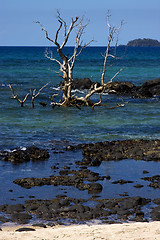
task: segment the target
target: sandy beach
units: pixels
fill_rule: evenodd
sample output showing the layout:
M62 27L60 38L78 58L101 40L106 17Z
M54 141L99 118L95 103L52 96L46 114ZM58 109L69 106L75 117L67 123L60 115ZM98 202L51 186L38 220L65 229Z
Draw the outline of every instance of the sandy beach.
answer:
M115 224L107 225L109 224L95 225L82 225L62 226L58 226L45 228L41 228L29 226L23 226L29 228L35 229L35 231L25 231L21 232L15 231L18 229L22 227L22 226L6 227L1 227L2 231L0 231L0 240L26 240L30 239L39 240L57 240L55 239L62 240L60 239L69 240L126 240L160 240L160 222L140 223L133 223Z

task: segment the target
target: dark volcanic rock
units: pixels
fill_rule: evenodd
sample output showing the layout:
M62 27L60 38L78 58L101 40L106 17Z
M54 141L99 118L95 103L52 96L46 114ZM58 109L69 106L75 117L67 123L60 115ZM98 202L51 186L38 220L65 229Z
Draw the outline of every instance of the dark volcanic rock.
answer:
M138 196L136 197L128 198L123 201L122 202L121 207L124 209L139 209L140 207L145 205L150 202L150 199L148 199L142 198Z
M28 223L29 220L33 218L32 217L30 214L24 213L14 213L13 215L12 213L11 220L11 221L16 222L21 224L25 224Z
M160 78L156 79L146 81L143 85L141 85L137 86L132 83L128 81L114 81L110 83L108 83L105 91L110 94L114 94L124 96L130 96L136 98L151 98L155 96L160 96ZM72 83L72 89L77 89L81 90L86 89L92 89L96 83L97 87L101 86L100 85L100 83L96 82L92 82L89 78L85 78L83 79L75 79ZM61 82L59 86L61 87L63 86L63 82Z
M160 198L157 198L153 200L154 203L158 205L160 205Z
M141 90L142 92L149 91L152 96L160 96L160 78L156 79L148 81L147 81L142 85Z
M9 222L9 219L2 216L0 216L0 222L4 223Z
M89 157L84 156L82 160L83 161L76 161L77 166L78 165L85 166L100 166L101 165L101 161L98 159L93 159Z
M97 86L100 86L100 84L95 82L92 82L89 78L85 78L81 79L75 78L73 81L71 87L72 85L72 89L78 89L80 90L89 89L94 85L92 84L97 84ZM61 87L62 87L64 83L62 82L58 85Z
M134 91L138 88L132 83L127 81L125 82L117 81L113 81L115 82L112 82L107 85L107 89L106 91L110 94L124 95L128 95L132 96Z
M160 96L160 78L157 79L149 80L145 82L142 86L136 86L130 82L124 82L116 81L108 84L106 91L110 94L122 95L123 96L125 95L130 96L136 98L151 98L155 96Z
M47 228L47 226L45 224L41 223L36 223L31 225L34 227L36 227Z
M24 227L22 228L20 228L16 230L17 232L30 231L34 231L36 230L32 228L28 228Z
M92 207L87 205L88 200L69 198L64 196L64 197L57 198L50 200L25 200L25 208L26 212L20 213L15 213L11 215L11 221L17 222L22 224L27 223L31 218L31 214L35 215L39 218L45 220L50 220L54 223L55 222L60 222L61 219L70 219L80 221L84 221L94 219L100 219L105 222L110 220L110 216L112 216L112 219L115 219L114 222L121 221L147 221L147 215L143 212L144 206L151 202L151 200L139 197L133 197L114 199L106 199L96 200L94 204L92 202ZM160 206L155 206L157 207L152 207L151 216L153 220L160 220ZM155 199L154 202L156 204L160 203L160 199ZM46 227L43 223L40 227ZM98 185L93 185L97 189ZM32 209L32 211L29 210Z
M151 183L147 186L149 186L155 189L159 188L160 190L160 175L156 175L151 177L147 177L141 178L146 181L150 181Z
M111 182L114 184L118 184L118 183L122 185L125 184L129 183L133 183L133 181L129 181L121 179L117 181L116 181Z
M101 184L99 183L91 183L87 185L89 186L88 187L87 190L88 188L88 193L91 194L96 194L101 192L103 188Z
M32 146L33 147L29 147L25 149L27 150L16 150L12 152L6 152L3 154L1 155L3 156L2 159L4 161L9 161L13 163L19 163L26 162L32 160L32 161L45 160L49 157L49 153L45 150Z
M28 188L28 189L35 186L53 185L55 186L59 185L66 186L74 186L78 188L80 190L86 190L92 191L91 189L95 187L93 186L97 186L97 190L99 191L98 186L100 186L100 184L90 184L84 184L83 182L85 181L94 182L98 180L104 180L105 177L100 177L98 173L95 173L87 169L83 169L78 171L72 170L62 170L58 173L60 173L60 176L52 176L45 178L26 178L18 179L14 180L14 183L20 185L21 187Z
M89 78L85 78L83 79L74 79L74 81L72 83L72 89L80 89L81 90L86 89L90 89L93 83Z
M145 186L141 184L137 184L133 186L136 188L141 188Z
M24 205L20 204L15 204L17 205L8 205L6 208L6 212L9 214L13 213L22 212L24 211Z
M151 216L154 221L160 221L160 206L158 206L154 208L151 212Z
M152 160L156 161L160 161L160 140L146 140L140 139L142 140L129 140L117 141L107 142L109 141L94 143L96 144L86 144L84 148L83 149L83 156L88 159L92 159L92 161L95 159L99 159L97 160L101 161L105 160L106 161L115 160L130 159L141 160L150 161Z

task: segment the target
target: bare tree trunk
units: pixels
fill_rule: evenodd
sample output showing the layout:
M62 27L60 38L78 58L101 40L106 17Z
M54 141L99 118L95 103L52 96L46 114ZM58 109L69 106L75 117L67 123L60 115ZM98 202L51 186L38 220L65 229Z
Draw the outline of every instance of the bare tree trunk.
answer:
M71 99L71 95L72 85L72 80L73 82L72 77L72 71L70 67L69 66L68 77L69 77L68 82L68 90L67 95L68 99Z

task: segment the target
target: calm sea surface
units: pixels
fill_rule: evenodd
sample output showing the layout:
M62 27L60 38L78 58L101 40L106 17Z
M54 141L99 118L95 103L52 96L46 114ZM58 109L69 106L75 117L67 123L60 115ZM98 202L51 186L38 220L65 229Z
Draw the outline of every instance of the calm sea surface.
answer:
M58 163L60 169L72 163L74 168L76 169L75 161L80 160L82 156L81 151L53 154L53 149L62 150L67 143L72 144L102 141L120 139L160 139L160 102L158 98L144 99L134 99L127 97L123 99L126 103L125 107L112 109L107 109L123 101L119 96L104 95L102 99L106 106L96 107L94 111L84 106L81 110L73 107L69 108L51 108L49 97L58 92L57 84L62 80L54 71L58 71L58 65L50 61L44 57L45 47L0 47L0 151L35 145L39 147L48 149L50 156L49 160L39 163L26 163L19 165L13 165L10 163L0 161L0 189L1 195L0 200L0 204L6 203L21 202L33 195L37 198L50 199L59 194L65 193L69 196L87 198L89 193L85 191L82 192L74 188L68 187L55 187L51 186L37 187L26 190L14 184L13 179L25 177L46 177L52 175L53 171L50 167ZM148 176L152 176L160 172L160 162L151 162L137 161L128 159L118 162L103 162L100 167L91 169L98 172L102 175L111 175L111 181L103 181L103 190L99 197L107 198L118 197L120 193L128 192L129 196L135 196L139 195L153 198L160 197L159 191L147 187L147 183L141 180L143 170L149 170ZM137 85L143 84L146 80L150 80L160 77L160 48L118 48L118 53L119 58L114 65L106 71L106 82L122 67L126 67L114 80L125 81L130 81ZM74 78L81 78L88 77L94 81L100 81L102 66L103 68L103 55L106 49L102 47L89 47L83 51L77 60L74 71ZM31 109L31 100L29 96L22 109L17 101L11 98L11 92L8 86L11 83L15 92L21 99L32 89L39 89L48 82L51 82L40 94L35 100L35 109ZM134 184L140 183L145 186L140 189L131 188L132 184L127 184L124 186L117 186L110 183L121 178L128 180L134 179ZM69 47L65 49L66 54L71 55L72 48ZM47 106L43 107L38 103L46 102ZM93 100L98 101L98 95L94 95ZM52 52L58 57L54 47ZM109 65L114 63L110 60ZM83 91L77 94L83 94Z

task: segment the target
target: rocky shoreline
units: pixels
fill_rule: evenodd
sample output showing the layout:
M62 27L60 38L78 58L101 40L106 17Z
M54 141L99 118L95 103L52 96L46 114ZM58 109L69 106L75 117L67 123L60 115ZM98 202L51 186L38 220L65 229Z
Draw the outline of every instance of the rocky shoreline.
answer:
M136 197L132 197L115 199L111 199L95 200L95 206L87 206L87 200L81 199L70 198L64 195L51 200L41 200L37 199L31 200L26 200L25 204L5 205L0 206L0 211L8 214L8 217L0 216L0 222L5 223L10 221L21 224L27 224L33 217L45 221L49 225L53 226L56 224L66 224L67 222L71 224L76 223L83 223L87 221L98 219L103 223L117 223L129 221L133 222L148 222L149 220L160 221L160 199L156 199L154 200L142 198L138 196ZM143 209L151 203L157 207L153 207L150 213L150 218L148 218ZM41 223L37 219L37 223Z
M68 145L63 151L76 151L80 149L82 150L82 161L75 162L80 169L78 170L74 170L69 166L65 166L63 170L61 169L58 175L53 175L49 177L35 178L36 177L28 178L15 179L14 183L19 185L24 188L28 189L36 186L39 187L47 185L60 186L58 185L74 187L81 191L87 190L90 195L88 199L83 199L71 198L64 194L50 200L44 200L36 199L26 200L24 204L19 204L11 205L5 204L0 206L0 211L2 214L0 218L0 222L3 223L10 221L22 224L28 223L35 215L37 220L38 219L44 220L51 224L62 223L66 221L73 223L88 221L98 219L105 223L112 223L130 221L134 221L143 222L153 220L160 221L160 198L153 199L145 198L138 196L134 197L130 197L125 194L120 198L108 199L99 199L96 197L103 189L101 182L106 181L110 181L114 184L128 184L132 182L125 179L120 179L117 181L112 181L110 176L102 176L98 173L89 169L91 166L99 167L103 161L119 161L125 159L131 159L149 161L160 161L160 140L140 140L108 141L88 144ZM40 149L36 147L29 147L25 149L18 149L11 152L1 152L1 161L9 161L13 164L20 164L26 161L44 161L50 156L47 150ZM154 189L160 189L160 175L149 176L141 178L148 182L148 186ZM133 187L140 188L144 186L137 184ZM145 212L144 208L148 208L148 212ZM57 168L56 166L52 166L53 170ZM3 215L8 213L7 217Z

